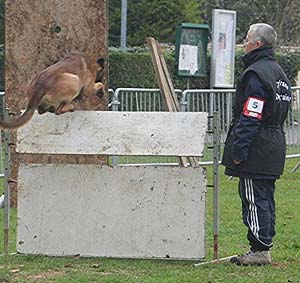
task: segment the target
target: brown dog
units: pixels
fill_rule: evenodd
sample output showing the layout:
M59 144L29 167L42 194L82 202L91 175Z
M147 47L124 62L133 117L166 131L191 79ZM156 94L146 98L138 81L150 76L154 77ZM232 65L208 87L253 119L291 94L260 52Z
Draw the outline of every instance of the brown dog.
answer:
M14 121L0 121L0 127L2 130L11 129L16 129L27 123L32 117L37 108L39 114L50 112L57 114L62 114L66 112L74 111L74 98L79 100L84 97L90 98L94 95L100 97L104 95L104 87L101 82L104 66L104 61L101 59L96 62L91 59L88 55L80 52L72 52L56 64L50 66L33 77L27 86L26 91L29 97L29 102L27 108L21 116Z

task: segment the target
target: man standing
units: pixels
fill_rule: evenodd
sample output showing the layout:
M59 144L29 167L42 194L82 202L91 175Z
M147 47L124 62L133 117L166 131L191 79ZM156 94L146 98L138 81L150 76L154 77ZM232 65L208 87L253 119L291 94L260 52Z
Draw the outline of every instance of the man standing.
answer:
M248 227L247 238L251 249L245 254L232 258L231 262L240 265L259 265L271 263L270 249L272 245L272 239L275 234L275 203L274 199L275 181L283 172L286 147L283 125L292 99L290 83L286 75L274 58L274 48L277 37L276 31L269 24L259 23L250 26L244 45L246 55L243 58L244 70L239 79L233 109L233 119L226 140L222 163L225 167L225 174L227 175L239 177L239 193L242 203L242 215L244 224Z

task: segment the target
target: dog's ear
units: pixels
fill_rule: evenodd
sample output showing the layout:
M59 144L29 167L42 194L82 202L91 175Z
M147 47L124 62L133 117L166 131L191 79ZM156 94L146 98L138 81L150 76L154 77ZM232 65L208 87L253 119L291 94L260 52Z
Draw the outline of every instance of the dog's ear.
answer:
M105 66L105 59L103 58L99 58L97 61L97 63L99 66L97 73L96 80L96 82L103 82L104 73L106 72L104 72Z
M104 68L105 59L103 58L99 58L97 61L98 65L103 68Z

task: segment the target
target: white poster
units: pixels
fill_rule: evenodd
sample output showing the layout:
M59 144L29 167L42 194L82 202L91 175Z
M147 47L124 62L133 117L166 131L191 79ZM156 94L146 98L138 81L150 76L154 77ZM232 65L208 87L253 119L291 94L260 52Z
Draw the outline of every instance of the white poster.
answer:
M213 10L213 28L212 45L211 68L211 88L218 87L233 88L234 84L234 67L235 45L235 38L236 16L236 12L227 10Z
M189 71L192 75L196 73L198 70L198 46L184 45L180 45L179 62L179 70Z

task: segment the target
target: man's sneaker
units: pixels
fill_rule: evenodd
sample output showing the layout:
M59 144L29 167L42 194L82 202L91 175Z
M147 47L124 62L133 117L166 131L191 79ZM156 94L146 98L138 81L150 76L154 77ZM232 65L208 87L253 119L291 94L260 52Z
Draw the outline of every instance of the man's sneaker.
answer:
M250 251L243 255L241 255L231 258L231 262L238 265L245 265L243 266L252 265L262 265L271 264L271 256L269 251L257 251L255 252L250 250Z

